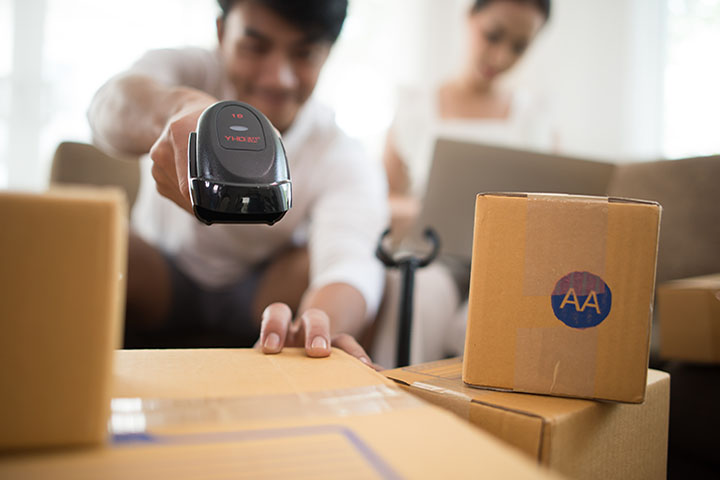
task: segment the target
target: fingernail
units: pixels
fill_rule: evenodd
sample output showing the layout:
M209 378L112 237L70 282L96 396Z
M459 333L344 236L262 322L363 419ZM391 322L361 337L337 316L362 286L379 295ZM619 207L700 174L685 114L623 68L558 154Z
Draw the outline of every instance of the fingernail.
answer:
M365 364L370 366L371 364L370 359L366 357L362 356L358 358L360 359L359 360Z
M325 350L328 348L328 344L326 339L324 337L320 336L316 336L313 340L311 346L312 349L318 349Z
M279 349L280 343L280 336L276 333L270 333L266 338L264 344L264 348L268 350L275 351Z

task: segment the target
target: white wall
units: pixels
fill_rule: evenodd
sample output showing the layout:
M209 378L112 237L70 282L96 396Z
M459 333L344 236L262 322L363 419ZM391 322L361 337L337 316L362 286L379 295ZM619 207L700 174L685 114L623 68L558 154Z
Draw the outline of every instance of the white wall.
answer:
M611 159L617 161L658 156L661 148L661 139L663 56L663 22L665 9L664 0L555 0L551 22L518 72L514 80L526 84L536 83L540 89L548 93L554 105L563 149L569 152Z

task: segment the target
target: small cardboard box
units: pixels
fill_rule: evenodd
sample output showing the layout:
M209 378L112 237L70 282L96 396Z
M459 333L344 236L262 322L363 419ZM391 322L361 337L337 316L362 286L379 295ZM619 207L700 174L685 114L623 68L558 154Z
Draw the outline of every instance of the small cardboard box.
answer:
M117 351L111 427L115 438L112 446L85 452L0 458L0 478L146 478L387 478L476 478L480 474L489 478L535 479L557 478L508 446L445 411L402 391L392 382L343 352L335 350L328 359L309 359L301 349L286 349L279 355L264 355L256 350L213 350Z
M670 360L716 364L720 363L720 274L716 274L667 282L658 286L657 297L657 309L660 331L660 357Z
M571 478L584 479L664 479L666 474L668 435L670 376L664 372L648 370L646 401L641 405L615 403L496 391L467 387L461 380L462 359L458 358L383 372L390 378L412 393L428 401L451 411L520 450L541 464Z
M0 192L0 266L0 450L99 443L107 437L113 349L120 343L124 305L127 235L126 202L123 194L113 189L72 189L41 194Z
M658 203L601 197L573 196L557 194L482 194L477 197L463 380L468 384L505 390L636 403L643 401L646 382L660 215Z

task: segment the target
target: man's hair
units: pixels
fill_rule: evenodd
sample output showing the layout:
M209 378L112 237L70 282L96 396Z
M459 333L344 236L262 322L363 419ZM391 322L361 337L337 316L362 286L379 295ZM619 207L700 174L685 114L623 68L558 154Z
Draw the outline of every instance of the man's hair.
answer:
M520 3L524 3L532 5L538 8L538 9L543 15L546 21L549 19L551 10L551 0L512 0ZM482 9L489 4L496 0L475 0L471 9L472 13L478 11Z
M348 0L217 0L222 11L221 16L224 20L234 5L243 1L250 2L263 6L307 34L311 40L327 41L334 43L339 35L347 13Z

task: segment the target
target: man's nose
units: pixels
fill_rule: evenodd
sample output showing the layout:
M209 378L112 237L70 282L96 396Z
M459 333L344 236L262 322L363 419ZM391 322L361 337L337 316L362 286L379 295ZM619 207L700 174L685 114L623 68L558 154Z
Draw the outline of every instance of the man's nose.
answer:
M269 55L264 63L260 79L260 83L265 87L269 88L290 89L296 87L298 82L298 78L293 68L291 61L285 53L281 52L275 52Z

